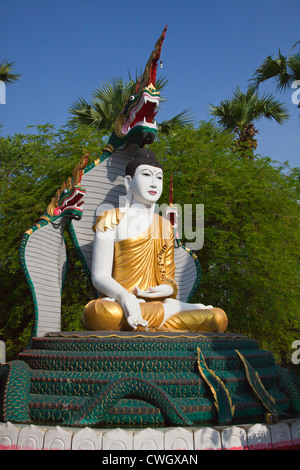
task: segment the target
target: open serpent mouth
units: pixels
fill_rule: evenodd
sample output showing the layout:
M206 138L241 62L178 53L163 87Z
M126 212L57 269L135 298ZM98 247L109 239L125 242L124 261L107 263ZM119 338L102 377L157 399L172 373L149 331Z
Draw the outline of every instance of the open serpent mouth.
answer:
M122 134L125 135L134 127L138 126L149 127L157 130L158 126L154 118L158 111L158 107L160 99L159 92L157 95L151 94L145 90L142 94L140 99L137 105L131 109L129 114L129 118L122 127Z
M80 207L83 205L84 201L83 199L86 193L85 189L75 188L74 189L70 195L64 200L62 204L53 210L53 214L57 216L61 214L63 212L67 210L74 210L78 211L83 212L83 209Z

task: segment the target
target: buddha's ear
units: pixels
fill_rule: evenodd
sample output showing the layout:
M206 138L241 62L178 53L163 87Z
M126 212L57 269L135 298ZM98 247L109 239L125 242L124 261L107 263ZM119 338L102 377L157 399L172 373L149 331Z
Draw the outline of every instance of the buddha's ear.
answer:
M132 181L132 177L130 175L126 175L125 178L124 182L126 189L127 193L130 189L130 186Z

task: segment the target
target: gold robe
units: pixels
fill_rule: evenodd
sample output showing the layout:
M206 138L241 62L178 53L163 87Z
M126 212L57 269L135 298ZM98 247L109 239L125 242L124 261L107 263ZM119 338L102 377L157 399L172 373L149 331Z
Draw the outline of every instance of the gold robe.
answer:
M112 277L128 291L131 292L137 286L142 290L146 290L150 287L155 287L162 284L170 284L173 288L173 293L172 297L176 298L177 290L177 285L175 281L174 240L173 230L171 224L165 219L154 213L152 223L146 232L133 238L122 240L115 243L114 248L114 257Z
M163 284L170 284L173 289L172 298L176 298L178 289L175 279L174 244L173 229L169 221L154 213L153 220L148 230L138 236L115 242L112 277L130 293L136 286L143 290ZM82 319L84 327L90 330L131 330L124 313L120 305L116 302L100 298L88 303L84 310ZM174 315L163 325L164 329L173 329L200 331L220 331L220 326L217 318L223 310L215 309L194 310L191 303L191 310L182 312ZM156 328L161 327L164 317L164 311L163 302L159 299L140 303L142 316L148 323L148 328ZM119 223L123 216L119 209L113 209L100 214L94 226L94 231L105 231L112 228Z

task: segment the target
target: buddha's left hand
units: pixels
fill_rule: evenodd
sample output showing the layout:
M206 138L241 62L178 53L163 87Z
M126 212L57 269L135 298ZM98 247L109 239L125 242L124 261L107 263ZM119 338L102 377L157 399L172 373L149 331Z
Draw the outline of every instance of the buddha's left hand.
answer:
M132 292L139 297L151 299L160 298L166 298L172 295L173 294L173 290L172 286L165 284L161 284L161 285L154 287L150 287L146 290L144 291L140 289L137 287L134 288Z

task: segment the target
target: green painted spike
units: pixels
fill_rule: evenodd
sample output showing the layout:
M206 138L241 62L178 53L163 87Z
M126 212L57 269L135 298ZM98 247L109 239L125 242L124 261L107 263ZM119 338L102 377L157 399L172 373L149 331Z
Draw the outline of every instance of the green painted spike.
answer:
M235 409L228 391L223 382L211 369L209 369L204 358L204 356L200 348L198 346L197 351L198 368L201 375L205 381L208 385L213 395L215 400L214 404L217 409L218 413L218 420L219 424L228 424L232 422L233 415Z
M248 382L256 396L260 401L266 410L267 412L278 415L283 413L277 409L275 401L273 397L268 393L263 384L259 376L258 372L254 369L246 358L237 350L235 350L242 362L245 368L246 375Z

